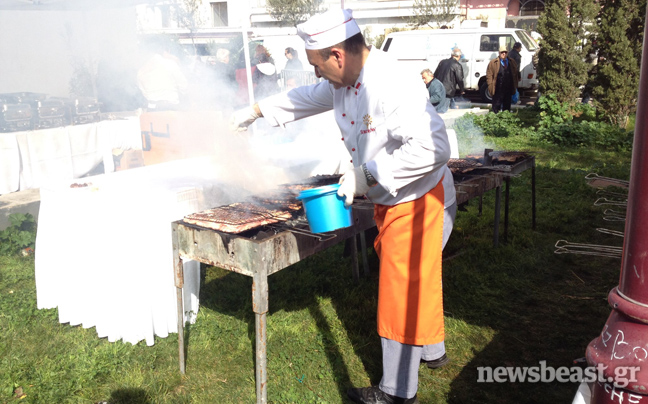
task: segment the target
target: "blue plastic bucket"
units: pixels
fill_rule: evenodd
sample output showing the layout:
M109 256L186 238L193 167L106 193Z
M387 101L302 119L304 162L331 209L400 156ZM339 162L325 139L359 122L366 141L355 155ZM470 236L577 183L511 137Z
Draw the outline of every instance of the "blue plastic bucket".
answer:
M302 200L307 218L310 228L313 233L321 233L351 226L352 222L352 213L351 206L345 207L343 198L338 196L337 192L340 186L339 184L335 184L314 188L303 191L297 196L297 200Z

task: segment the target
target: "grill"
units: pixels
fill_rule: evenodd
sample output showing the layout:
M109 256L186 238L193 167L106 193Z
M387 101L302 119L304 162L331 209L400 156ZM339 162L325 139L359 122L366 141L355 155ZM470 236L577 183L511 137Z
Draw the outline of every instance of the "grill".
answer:
M317 176L296 184L287 184L268 194L253 196L247 202L220 207L233 215L233 220L225 220L225 225L239 225L250 211L241 209L242 204L248 209L258 209L257 213L265 212L269 209L280 209L290 213L290 217L273 223L261 225L238 232L225 232L207 228L181 220L172 223L173 257L174 276L177 295L178 320L179 364L181 373L185 372L184 312L182 294L184 280L182 259L189 259L215 266L253 278L252 292L253 310L255 314L256 385L257 403L267 403L267 380L266 317L268 310L268 276L347 239L352 241L353 276L357 280L359 276L356 234L360 235L361 251L366 252L365 231L374 227L373 204L365 199L356 198L352 206L353 214L353 226L321 234L310 232L301 206L294 197L304 189L337 183L340 176ZM506 180L506 214L505 229L508 222L508 182L511 176L530 168L535 168L534 156L526 154L512 162L495 155L492 161L501 167L489 167L477 158L468 158L463 161L455 161L457 170L453 173L457 195L458 203L463 203L474 197L479 197L489 190L497 188L496 216L495 225L498 235L499 209L502 182ZM535 179L533 179L533 203L535 227ZM367 258L363 256L364 270L368 274Z
M295 211L291 219L276 224L264 225L235 234L218 231L187 223L181 220L172 223L172 230L175 283L177 290L179 357L181 373L185 373L185 350L183 317L184 313L182 297L183 277L182 259L190 259L245 275L253 278L252 296L256 335L256 381L257 403L267 403L266 320L268 308L268 276L349 238L353 241L352 256L354 278L359 278L356 238L356 233L361 235L362 252L366 247L363 232L375 226L373 219L373 204L359 200L353 206L353 226L322 234L310 233L302 209ZM272 206L280 205L290 201L294 191L304 188L337 183L339 176L315 178L300 184L287 185L273 195L283 195L285 200L270 199L260 196L256 199L270 202ZM365 271L369 271L364 257Z
M504 228L503 237L506 241L508 234L509 212L510 200L509 196L511 179L516 177L526 170L531 169L532 182L531 186L532 196L532 229L536 229L536 197L535 174L535 156L529 153L521 151L495 151L486 148L483 155L470 155L460 159L452 159L447 163L453 175L457 195L457 204L461 205L475 198L479 198L479 213L482 213L482 195L495 188L496 192L493 244L498 245L499 239L499 227L501 204L501 185L505 183L504 211Z

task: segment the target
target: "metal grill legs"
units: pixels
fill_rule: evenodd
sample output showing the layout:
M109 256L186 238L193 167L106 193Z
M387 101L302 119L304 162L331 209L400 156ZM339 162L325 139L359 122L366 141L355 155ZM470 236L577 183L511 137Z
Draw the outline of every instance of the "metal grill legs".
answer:
M255 340L256 358L255 370L256 376L256 388L257 404L267 404L267 345L266 318L268 310L268 292L267 271L263 269L253 275L252 295L253 299L253 310L255 314L255 330L256 336Z

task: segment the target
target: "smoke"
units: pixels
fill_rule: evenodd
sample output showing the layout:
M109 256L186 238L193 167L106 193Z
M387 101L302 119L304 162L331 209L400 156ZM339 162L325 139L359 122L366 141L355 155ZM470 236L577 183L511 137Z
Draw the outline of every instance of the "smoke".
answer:
M196 163L185 168L203 184L211 183L215 185L203 187L204 201L208 207L240 200L253 193L259 193L276 188L279 184L293 182L315 175L343 172L350 159L340 139L340 134L332 114L323 114L278 128L271 128L260 118L256 130L235 134L228 129L230 115L235 110L248 105L247 82L244 67L241 36L223 39L211 44L183 42L168 39L170 58L174 60L187 82L187 88L181 95L181 102L176 111L147 111L147 103L138 87L137 73L157 50L150 45L160 43L137 34L138 11L147 10L138 16L145 19L152 8L145 5L135 7L132 0L83 1L77 0L44 0L0 12L0 26L5 35L0 44L0 93L32 92L46 94L50 97L74 98L84 96L97 98L104 113L140 114L145 166L192 158ZM219 49L228 49L231 55L229 63L218 65L211 58ZM296 45L276 39L277 49ZM176 164L173 170L184 170L183 164ZM112 9L105 4L119 5Z
M30 10L1 10L0 15L0 25L4 34L0 46L0 69L3 73L0 77L0 93L23 92L36 92L58 97L69 97L72 91L85 93L79 95L91 95L95 91L93 80L87 79L96 75L97 65L102 58L111 60L117 64L129 65L135 59L136 29L134 8L68 10L45 8L44 10L35 6Z
M485 140L483 130L475 124L473 120L468 117L463 117L456 120L452 126L456 132L458 145L459 157L464 157L470 155L476 155L483 156L484 150L487 149L495 149L495 146L491 143Z

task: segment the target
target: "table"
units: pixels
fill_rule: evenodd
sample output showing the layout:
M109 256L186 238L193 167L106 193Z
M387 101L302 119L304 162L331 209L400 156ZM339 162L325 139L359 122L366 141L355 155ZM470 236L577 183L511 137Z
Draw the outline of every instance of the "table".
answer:
M356 234L363 235L364 231L375 226L373 204L368 202L352 204L354 222L352 226L323 234L321 239L308 234L285 230L261 239L252 239L233 234L222 233L177 221L172 224L173 251L173 266L175 270L175 284L177 289L178 333L180 372L185 373L185 347L182 318L181 314L185 312L182 296L182 291L186 284L186 267L182 261L188 258L254 278L251 293L255 316L256 388L257 404L267 404L267 385L266 318L268 310L268 276L351 237L355 244L352 249L354 268L354 278L358 278ZM362 251L366 249L364 238L361 237Z
M135 114L118 119L101 121L88 124L27 131L0 133L0 194L35 188L60 180L79 178L89 173L102 162L106 173L114 171L112 149L141 149L140 119Z
M59 322L96 328L98 337L105 337L112 342L119 340L135 344L145 339L147 345L153 345L155 336L165 337L177 331L176 295L173 276L170 224L187 214L205 209L218 202L204 196L216 194L211 188L219 185L214 179L198 174L210 171L210 161L206 159L191 159L160 164L74 180L64 180L41 188L41 201L35 251L35 268L38 309L59 308ZM199 266L198 262L188 262L184 294L184 303L188 309L184 316L185 321L194 321L198 310ZM70 188L70 183L91 183L92 185L80 188ZM218 195L222 203L232 203L226 196Z
M470 175L464 175L465 179L455 183L455 187L457 194L457 204L460 205L474 198L479 198L479 212L481 215L482 209L482 197L484 193L495 188L494 227L493 242L496 247L499 242L499 227L501 206L502 188L502 183L505 183L504 212L504 228L503 239L507 242L508 234L510 197L509 199L511 177L516 177L526 170L531 169L531 197L532 229L535 230L536 226L536 189L535 156L530 155L519 161L509 166L507 171L494 171L473 177Z

